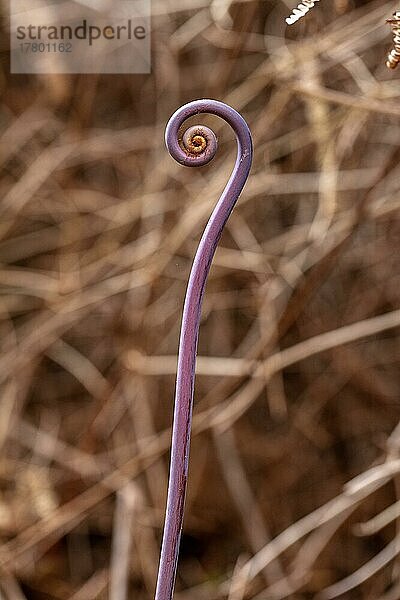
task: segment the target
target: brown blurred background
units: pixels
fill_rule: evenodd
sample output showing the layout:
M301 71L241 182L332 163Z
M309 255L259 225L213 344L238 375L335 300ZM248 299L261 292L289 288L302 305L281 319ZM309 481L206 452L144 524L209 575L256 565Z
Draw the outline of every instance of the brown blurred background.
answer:
M384 67L393 38L386 21L399 4L385 1L321 0L302 21L288 29L284 20L296 3L291 1L153 0L152 75L9 75L7 3L2 1L0 272L0 384L0 598L7 600L151 600L154 590L165 505L176 354L185 285L198 238L234 163L235 146L231 130L216 118L203 117L220 135L220 149L213 163L199 171L176 165L163 146L166 120L182 103L207 96L228 102L243 113L254 134L255 157L250 180L226 228L215 259L206 292L200 338L189 490L175 600L400 599L400 409L399 405L400 195L400 73Z

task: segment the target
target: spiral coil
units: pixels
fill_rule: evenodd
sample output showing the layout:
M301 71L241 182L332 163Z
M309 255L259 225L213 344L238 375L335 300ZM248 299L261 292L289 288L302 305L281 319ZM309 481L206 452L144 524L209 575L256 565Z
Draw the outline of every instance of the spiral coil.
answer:
M319 0L304 0L295 8L294 8L290 16L285 19L288 25L292 25L304 16Z
M391 25L393 34L393 48L388 55L386 63L386 66L391 69L395 69L400 62L400 11L396 11L393 15L393 19L388 19L387 22Z

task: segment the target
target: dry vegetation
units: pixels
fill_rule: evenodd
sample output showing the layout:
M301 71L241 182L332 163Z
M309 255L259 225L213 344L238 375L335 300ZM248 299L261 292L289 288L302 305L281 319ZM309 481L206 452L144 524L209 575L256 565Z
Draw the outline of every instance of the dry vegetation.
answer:
M176 600L361 599L398 600L400 596L400 420L399 394L400 218L399 210L400 72L386 70L385 58L392 39L385 21L399 5L382 1L323 0L292 29L283 22L296 2L271 1L153 0L153 72L151 76L10 76L7 34L2 37L0 284L1 337L0 468L0 597L9 600L151 599L154 590L165 501L176 353L185 283L198 237L233 164L234 144L230 130L215 119L205 117L220 133L220 151L212 164L198 171L175 165L163 146L163 129L171 113L184 102L204 96L226 101L242 112L253 129L256 153L251 178L228 224L209 279L201 328L189 491Z

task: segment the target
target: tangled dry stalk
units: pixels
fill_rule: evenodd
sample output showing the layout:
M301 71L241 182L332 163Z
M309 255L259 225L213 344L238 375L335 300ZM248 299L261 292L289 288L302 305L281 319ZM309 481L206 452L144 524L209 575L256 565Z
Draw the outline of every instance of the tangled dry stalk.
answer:
M176 352L183 295L193 252L206 219L228 176L234 159L231 134L212 119L204 119L220 132L220 149L214 163L197 172L175 165L163 147L163 128L170 115L180 104L198 97L218 97L242 112L253 129L256 153L251 177L217 252L207 289L201 332L187 513L176 600L362 599L400 599L399 557L400 493L399 327L400 317L399 75L384 66L391 39L386 20L398 7L395 2L339 0L322 3L288 31L284 19L295 3L264 0L153 0L153 72L151 76L10 76L5 41L2 60L0 255L1 310L0 497L0 590L6 600L151 599L154 590L165 499Z

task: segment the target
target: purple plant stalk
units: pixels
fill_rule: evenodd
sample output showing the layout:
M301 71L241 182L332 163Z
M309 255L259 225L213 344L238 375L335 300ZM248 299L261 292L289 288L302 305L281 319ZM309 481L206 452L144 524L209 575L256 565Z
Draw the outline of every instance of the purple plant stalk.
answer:
M174 592L187 482L197 346L203 295L210 266L224 227L245 184L251 167L253 150L251 134L246 122L238 112L224 103L213 100L198 100L183 106L175 112L168 123L166 130L166 145L173 158L181 164L187 166L202 166L211 161L217 151L217 140L213 131L205 126L190 127L181 138L179 132L184 122L190 117L200 113L211 113L224 119L234 130L237 140L237 158L232 174L213 211L202 236L196 253L189 278L184 305L181 329L177 371L169 485L164 531L155 600L172 600Z

